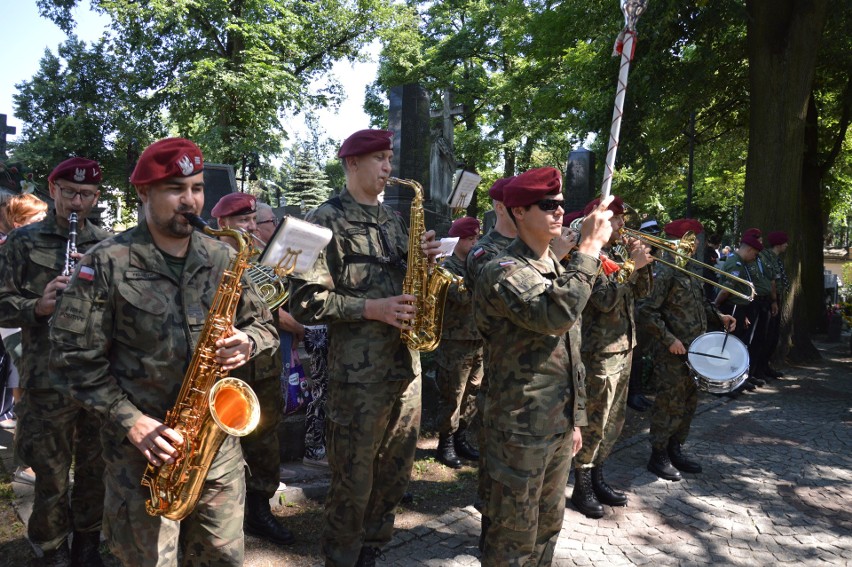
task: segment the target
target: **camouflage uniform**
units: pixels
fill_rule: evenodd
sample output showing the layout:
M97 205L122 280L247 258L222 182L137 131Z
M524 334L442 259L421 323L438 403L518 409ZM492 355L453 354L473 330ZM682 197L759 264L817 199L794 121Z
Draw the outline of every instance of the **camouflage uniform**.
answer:
M194 512L180 523L145 513L145 501L151 493L139 483L148 462L126 435L143 413L161 421L174 405L224 270L233 264L234 253L227 245L193 232L179 278L174 275L178 261L164 257L152 240L146 221L139 226L100 245L85 256L60 301L51 330L51 377L64 382L65 389L87 408L103 415L106 422L101 434L106 462L104 531L112 552L128 565L176 565L181 552L183 565L243 565L244 464L238 440L228 436L213 460L200 501ZM254 292L241 294L234 324L255 342L255 356L276 354L278 342L271 315Z
M592 468L603 464L609 455L624 426L628 385L630 374L633 350L636 345L635 299L646 297L653 287L650 266L634 271L625 285L616 282L616 273L605 276L602 272L596 280L594 290L583 313L582 328L582 357L586 372L585 382L587 399L586 406L588 426L583 429L583 446L574 459L574 468Z
M292 317L304 324L327 324L329 337L328 368L330 378L327 403L327 454L332 477L326 500L326 524L321 542L328 566L350 566L356 563L362 547L379 548L391 540L393 529L394 509L403 496L409 481L419 430L421 410L421 370L419 353L409 349L401 339L399 329L381 322L363 319L364 301L401 295L408 244L408 231L401 217L386 205L362 206L345 190L307 215L309 221L332 229L334 236L310 273L292 275L290 305Z
M547 261L538 261L524 241L516 238L504 252L485 266L476 281L474 300L476 323L488 346L487 369L490 384L485 396L483 427L486 431L487 471L491 478L490 495L487 511L492 523L487 533L482 563L487 566L550 564L563 521L565 501L564 490L570 468L573 426L583 422L583 401L574 406L573 378L582 380L583 369L577 346L580 329L579 320L590 295L599 264L598 259L576 253L565 270L551 253Z
M476 280L484 266L493 258L504 251L514 239L503 235L496 230L492 230L481 238L468 254L466 261L466 285L469 290L475 290ZM478 472L477 507L481 512L485 513L485 504L490 500L489 489L489 477L486 471L486 453L483 449L480 453ZM481 418L484 406L488 380L487 367L483 369L483 376L481 380L476 402L477 411ZM485 445L485 427L479 427L477 434L477 445L481 450ZM483 359L487 359L487 352L488 344L483 344Z
M36 474L33 510L28 523L29 539L46 550L55 549L64 542L70 530L87 533L100 531L103 506L103 463L99 433L102 424L101 417L86 411L56 389L62 383L48 374L49 318L35 315L35 306L49 282L61 274L65 266L68 229L57 225L55 212L51 212L43 221L20 228L11 233L2 248L0 264L0 326L22 328L23 356L18 367L24 392L22 402L15 408L19 418L16 439L16 451L20 459L32 467ZM78 230L76 243L78 251L83 252L110 235L87 221ZM75 484L69 500L69 475L73 459Z
M443 262L442 266L450 272L464 278L466 291L460 291L457 285L450 285L448 292L444 312L441 340L436 351L436 360L437 366L436 381L439 391L438 431L448 435L469 426L477 413L476 398L483 376L483 342L476 328L473 318L472 288L469 288L464 261L453 255Z
M690 343L707 330L709 318L714 324L718 321L719 314L705 298L702 284L696 279L682 272L661 264L655 264L653 289L648 297L638 302L638 313L642 332L660 347L656 349L654 376L657 394L651 412L650 434L652 447L657 450L666 450L669 440L673 439L682 444L686 441L697 404L698 395L696 384L686 363L685 357L670 353L668 349L677 339L688 349Z
M781 312L788 290L789 284L784 267L783 262L779 255L775 253L771 247L767 247L760 254L761 257L769 273L774 274L774 279L776 286L776 297L778 309L776 316L770 317L768 325L766 342L767 346L766 363L768 368L769 363L777 347L780 336Z

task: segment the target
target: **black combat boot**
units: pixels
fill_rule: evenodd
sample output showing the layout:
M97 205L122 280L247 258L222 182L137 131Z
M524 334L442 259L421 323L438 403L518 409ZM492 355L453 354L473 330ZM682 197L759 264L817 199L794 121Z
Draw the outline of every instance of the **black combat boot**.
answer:
M458 469L462 467L462 463L456 454L454 446L454 435L450 434L440 434L437 450L437 460L446 466L454 469Z
M369 547L362 547L362 548L357 561L354 567L375 567L377 559L384 559L384 556L379 548Z
M481 533L479 538L478 547L480 552L484 552L487 533L489 529L491 524L491 519L487 516L483 515L481 521Z
M294 543L295 539L292 533L278 522L271 512L269 500L264 494L257 492L248 492L246 496L246 505L244 529L247 534L262 538L281 545L290 545Z
M466 427L461 427L453 434L454 444L454 448L457 455L468 460L477 461L479 460L479 451L470 444L466 436Z
M90 532L82 532L74 531L71 543L71 563L72 567L105 567L100 554L99 550L100 542L100 531Z
M628 501L627 494L616 491L606 483L603 477L602 465L591 468L591 482L593 490L597 498L601 503L613 506L626 506Z
M673 466L666 449L658 449L652 448L652 455L647 467L649 471L666 480L675 481L681 481L682 477L679 470Z
M682 453L680 442L672 438L669 440L668 449L668 455L672 464L680 471L690 473L702 473L702 466L697 462L690 459Z
M71 567L72 564L67 541L64 540L56 549L49 550L45 550L43 555L42 562L37 564L41 565L44 567Z
M586 469L574 468L575 482L571 500L572 504L583 514L588 517L596 519L603 517L604 513L603 507L596 496L592 486L591 473L591 469L585 468Z

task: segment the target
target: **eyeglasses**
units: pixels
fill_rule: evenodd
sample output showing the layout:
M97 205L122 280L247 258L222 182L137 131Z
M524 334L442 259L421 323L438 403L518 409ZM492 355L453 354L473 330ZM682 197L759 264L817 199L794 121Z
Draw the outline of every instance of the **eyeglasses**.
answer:
M73 200L75 196L79 196L82 201L92 201L97 197L98 193L97 191L78 191L71 189L61 187L57 185L60 190L61 195L67 199Z
M550 199L544 199L537 202L536 204L540 209L540 210L549 212L554 211L559 207L564 205L564 200Z
M277 226L277 220L273 219L268 219L270 220L258 221L257 220L256 225L259 225L267 223L271 223L275 226Z

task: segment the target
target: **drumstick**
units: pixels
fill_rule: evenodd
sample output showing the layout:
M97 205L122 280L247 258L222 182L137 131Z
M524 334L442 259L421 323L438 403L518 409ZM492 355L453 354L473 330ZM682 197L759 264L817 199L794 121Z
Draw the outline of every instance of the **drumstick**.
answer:
M728 332L728 327L723 324L723 328L725 329L725 336L721 347L720 352L724 352L725 346L728 339L729 331ZM734 305L732 311L731 316L733 317L735 313L737 305Z
M689 351L689 354L693 354L722 360L730 360L730 358L728 357L724 357L701 352L693 351Z

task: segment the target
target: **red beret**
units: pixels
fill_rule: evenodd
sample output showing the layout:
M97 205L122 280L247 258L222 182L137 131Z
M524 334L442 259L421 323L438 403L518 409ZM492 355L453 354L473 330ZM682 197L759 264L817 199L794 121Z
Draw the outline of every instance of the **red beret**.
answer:
M511 179L503 188L503 204L507 207L527 206L535 203L550 195L556 195L561 192L562 184L562 175L558 169L551 167L544 167L529 170Z
M183 138L166 138L149 145L142 153L130 177L130 182L136 186L148 185L166 179L172 178L189 177L203 171L203 158L201 150L191 141Z
M767 237L769 245L772 246L781 245L787 243L789 240L787 233L784 231L775 231L769 233Z
M465 238L478 235L480 230L480 225L479 220L474 217L465 216L455 220L449 229L448 236L453 237Z
M256 212L256 198L252 195L244 193L229 193L221 198L214 207L211 212L211 216L217 219L233 216L249 214Z
M563 226L568 226L576 219L584 217L583 211L573 211L575 212L565 213L563 216L562 222Z
M81 184L94 185L100 184L102 177L101 170L99 164L95 161L80 157L76 157L65 160L55 167L48 177L49 182L53 182L57 179L61 179Z
M506 178L500 178L496 180L488 191L489 196L494 200L501 202L503 201L503 188L515 177L510 177Z
M338 157L343 158L349 156L354 156L367 154L380 151L393 150L393 132L387 130L369 129L356 131L346 139L341 146L338 152Z
M760 229L756 228L750 228L745 231L744 231L743 235L744 237L748 235L753 236L757 238L761 238L762 237L762 233Z
M624 204L622 199L615 195L607 210L612 211L614 215L620 215L624 214ZM589 214L600 205L602 199L597 198L586 205L583 210L584 216Z
M664 226L664 230L666 234L673 238L682 238L686 232L691 232L696 235L700 234L704 231L704 227L698 220L690 218L681 218L670 222Z
M764 246L758 238L753 232L746 231L741 239L741 243L749 246L756 249L758 252L763 250Z

